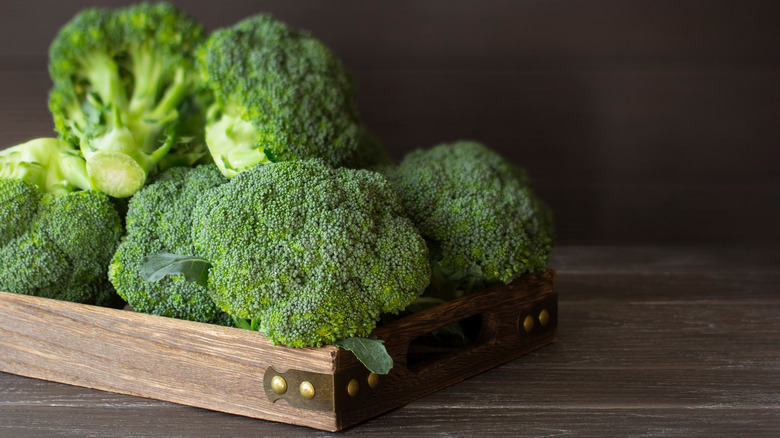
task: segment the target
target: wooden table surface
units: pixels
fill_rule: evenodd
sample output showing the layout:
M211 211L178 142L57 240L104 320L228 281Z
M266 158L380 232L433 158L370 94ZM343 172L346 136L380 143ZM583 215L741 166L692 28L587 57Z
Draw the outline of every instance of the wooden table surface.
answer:
M767 248L630 246L565 246L556 248L552 267L557 270L560 307L559 342L343 432L345 436L710 436L778 436L780 432L780 250ZM219 413L169 403L36 380L0 373L0 436L308 436L327 434L319 431Z

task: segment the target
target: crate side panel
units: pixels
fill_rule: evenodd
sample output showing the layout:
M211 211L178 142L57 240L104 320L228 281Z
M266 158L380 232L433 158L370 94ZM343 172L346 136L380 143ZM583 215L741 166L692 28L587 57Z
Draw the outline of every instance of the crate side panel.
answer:
M397 321L379 330L378 337L385 339L388 351L394 359L395 366L388 375L382 377L382 383L374 394L358 403L350 403L346 396L347 404L340 414L339 423L341 428L350 426L437 391L557 341L557 300L554 270L525 276L510 285L501 285L436 307ZM410 344L415 338L441 326L477 314L482 315L482 329L479 337L473 344L440 358L409 368L406 355ZM545 309L554 316L546 327L536 326L527 334L519 324L527 315L537 317L541 309Z
M264 395L263 374L269 365L281 369L292 368L324 373L332 373L336 348L291 349L272 345L258 333L223 327L7 293L0 293L0 370L19 375L132 395L147 397L230 413L329 430L335 430L335 413L294 408L283 402L271 403Z

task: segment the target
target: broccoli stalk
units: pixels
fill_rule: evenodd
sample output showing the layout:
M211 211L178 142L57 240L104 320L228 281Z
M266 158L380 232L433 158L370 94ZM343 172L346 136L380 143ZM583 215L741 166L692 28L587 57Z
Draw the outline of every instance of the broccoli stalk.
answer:
M0 178L7 178L24 180L35 185L42 193L66 193L78 189L89 189L90 185L85 166L85 162L79 151L66 141L52 138L40 138L0 151Z
M193 49L202 41L202 26L169 4L162 3L157 5L141 4L114 11L103 9L84 9L62 28L51 45L49 70L54 82L49 104L59 135L79 145L86 162L86 169L91 185L96 189L114 197L126 197L135 193L156 170L172 149L190 146L191 137L203 136L185 121L202 109L189 104L198 92L198 82L193 69Z
M214 105L209 110L207 119L209 121L205 128L205 138L211 154L221 172L227 177L231 178L241 171L249 168L257 164L264 164L275 161L270 158L274 156L269 151L256 146L258 130L252 122L245 120L234 111L225 111Z

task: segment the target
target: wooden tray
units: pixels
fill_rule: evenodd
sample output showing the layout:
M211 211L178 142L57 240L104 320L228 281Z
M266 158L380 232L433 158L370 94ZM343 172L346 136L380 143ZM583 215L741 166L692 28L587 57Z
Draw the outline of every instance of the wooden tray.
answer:
M0 371L36 378L114 392L169 401L202 408L331 431L340 430L407 403L556 341L557 305L554 270L524 276L511 284L497 286L401 319L375 330L375 334L384 341L396 365L386 376L371 375L351 352L332 346L298 349L275 346L257 332L9 293L0 292ZM467 346L443 351L420 348L415 340L441 326L465 320L476 326L474 339Z

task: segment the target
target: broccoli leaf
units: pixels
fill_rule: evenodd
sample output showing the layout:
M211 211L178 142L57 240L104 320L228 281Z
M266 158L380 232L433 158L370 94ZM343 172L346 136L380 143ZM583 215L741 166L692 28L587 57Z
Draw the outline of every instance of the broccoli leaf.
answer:
M259 331L259 322L260 322L259 318L253 318L249 320L242 318L232 317L236 327L239 328L254 331Z
M347 350L352 351L358 360L365 365L368 370L377 374L387 374L393 366L393 359L388 353L384 345L384 341L377 339L354 337L350 337L335 342L334 345Z
M207 286L208 272L211 266L207 260L192 256L184 256L167 253L157 253L148 255L141 260L141 264L140 275L147 281L158 281L167 276L183 275L187 281L194 282L205 287Z
M266 157L271 163L275 163L279 161L276 157L270 150L266 149L263 150L263 151Z
M251 328L250 324L246 319L233 317L233 320L236 327L242 329L251 330Z

